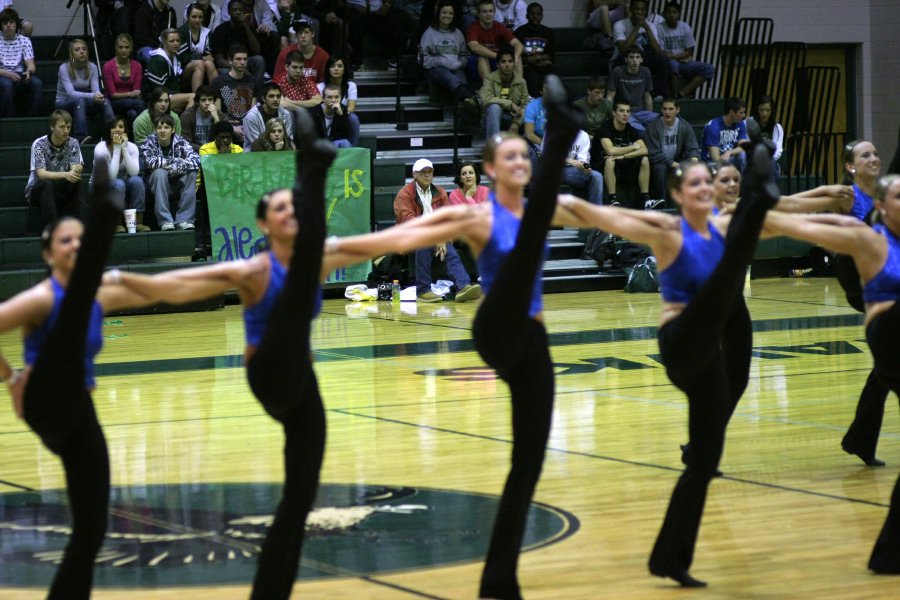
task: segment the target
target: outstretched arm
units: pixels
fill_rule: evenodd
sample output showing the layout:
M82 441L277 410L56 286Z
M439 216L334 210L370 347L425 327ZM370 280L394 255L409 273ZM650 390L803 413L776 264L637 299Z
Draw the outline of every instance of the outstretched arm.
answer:
M100 291L100 300L106 310L113 310L150 305L161 302L180 304L203 300L215 296L235 287L240 287L243 279L254 272L251 261L221 262L212 266L179 269L150 276L129 272L109 273L105 276L104 285Z
M879 238L884 239L880 235L854 218L840 215L792 215L770 211L767 214L764 226L765 231L774 235L783 235L817 244L833 251L857 257L878 243Z
M826 185L788 196L782 196L773 209L784 212L807 212L834 211L847 214L852 206L854 195L851 187L842 185Z
M656 211L639 211L617 207L597 206L570 195L560 195L558 205L568 213L561 221L565 224L588 228L598 228L629 239L635 242L655 246L660 243L661 238L672 232L678 232L678 217Z
M432 246L470 235L474 229L483 224L483 209L468 205L459 205L442 208L434 212L374 233L338 238L330 238L326 243L325 253L327 257L340 254L353 258L354 262L390 253L407 253L416 249Z

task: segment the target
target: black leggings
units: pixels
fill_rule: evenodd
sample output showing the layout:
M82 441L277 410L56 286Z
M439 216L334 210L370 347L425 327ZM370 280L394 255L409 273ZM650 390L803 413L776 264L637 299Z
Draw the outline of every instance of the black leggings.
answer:
M285 483L282 497L262 548L251 598L269 600L289 597L297 575L306 518L315 500L325 445L326 427L324 410L310 356L310 333L318 290L325 231L324 190L328 164L313 149L313 153L305 152L293 193L293 202L299 225L292 258L283 289L273 307L261 342L247 365L247 375L251 389L268 413L282 424L285 432Z
M900 361L900 302L892 307L872 320L866 330L866 335L874 360L874 371L883 384L900 397L900 371L896 368ZM888 515L871 554L868 567L877 573L890 574L900 574L900 477L898 477L892 493Z
M499 505L481 582L480 596L513 600L521 598L516 575L517 563L528 510L541 470L552 418L554 379L546 332L543 325L529 316L533 283L541 264L547 232L554 213L564 160L576 132L564 118L547 127L543 154L533 181L531 197L526 206L515 245L497 272L493 285L480 306L473 324L473 340L479 354L509 386L511 395L513 436L512 463Z
M865 461L875 459L876 451L889 389L876 375L873 367L859 397L854 420L842 440L842 448L847 452L858 455ZM859 312L866 312L862 294L862 288L858 271L852 258L841 254L836 254L834 262L837 279L844 291L849 304Z
M95 413L91 397L85 388L85 344L92 307L109 251L111 236L122 213L103 198L95 197L76 263L55 323L48 333L30 374L24 397L24 419L51 451L60 456L63 464L72 519L72 531L62 562L49 591L48 598L88 598L91 592L94 563L106 533L110 487L109 459L106 443Z
M765 214L770 202L750 192L739 204L728 230L724 254L713 273L680 315L662 327L658 334L661 356L670 380L687 395L689 406L689 435L691 459L677 482L660 532L649 559L650 572L659 575L686 572L691 565L709 483L716 470L723 450L727 423L748 382L752 341L752 326L742 294L747 266L752 258Z

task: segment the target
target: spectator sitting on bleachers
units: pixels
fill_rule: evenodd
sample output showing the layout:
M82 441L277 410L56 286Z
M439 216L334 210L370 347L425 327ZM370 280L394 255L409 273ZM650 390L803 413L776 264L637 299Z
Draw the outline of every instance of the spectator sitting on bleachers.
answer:
M293 27L298 37L297 43L288 46L280 51L277 58L273 75L273 80L278 81L285 72L287 56L292 52L299 52L303 58L304 70L304 76L314 84L324 81L325 67L330 55L322 48L315 43L314 30L310 22L305 20L293 23Z
M143 70L139 62L132 57L133 43L131 36L126 33L118 35L115 40L116 50L116 56L103 64L103 78L105 91L115 113L126 115L126 128L131 129L136 118L146 107L142 94Z
M182 66L179 60L178 53L181 44L180 35L176 29L166 29L161 33L162 47L152 51L145 71L143 84L144 94L148 96L152 90L161 87L166 89L170 98L171 109L179 113L193 102L193 93L181 92Z
M182 78L181 85L182 89L190 89L193 94L203 83L211 83L218 74L214 59L209 47L211 30L201 24L204 16L202 5L195 3L190 3L187 19L178 29L181 45L178 51L178 58L182 66Z
M346 54L346 45L344 21L342 17L342 0L297 0L295 8L295 14L305 15L316 20L318 24L316 32L316 38L319 44L330 54Z
M177 19L175 11L169 4L171 0L143 0L135 11L132 18L132 31L135 45L138 49L136 56L141 63L146 65L150 58L150 53L161 46L160 36L165 29L177 28Z
M414 32L415 24L407 14L393 7L391 0L345 0L347 24L351 49L351 58L353 70L358 72L363 64L363 39L366 34L374 34L378 40L387 40L388 67L396 67L395 57L402 53Z
M759 124L762 137L773 142L775 149L773 160L776 161L776 173L780 172L777 162L780 158L783 152L784 132L783 126L778 122L775 113L776 106L774 101L769 95L762 95L756 100L752 118Z
M199 155L194 151L189 142L175 132L175 119L170 115L162 115L156 121L155 133L148 136L140 147L140 154L146 170L147 188L154 199L156 217L162 231L169 231L177 229L191 230L195 228L194 223L197 173L200 167ZM169 205L170 197L178 196L176 214L173 219Z
M349 140L354 147L358 145L361 125L358 116L355 111L358 97L358 87L351 79L352 74L347 72L347 63L342 56L332 55L326 64L325 73L325 81L317 84L317 90L320 96L324 93L324 89L327 84L338 85L341 91L342 105L348 116L351 132Z
M643 59L643 52L639 47L634 46L626 51L626 65L614 67L611 72L607 92L607 99L622 99L629 102L630 108L630 124L638 130L644 130L647 124L657 118L658 114L652 111L653 105L653 93L654 89L650 71L642 65Z
M607 191L607 198L610 205L618 205L617 188L619 183L633 184L636 180L639 187L641 206L646 207L649 200L649 163L646 146L639 133L630 123L630 104L627 100L616 98L613 103L614 107L613 114L601 127L593 139L591 150L591 166L596 170L602 170Z
M339 148L352 147L350 140L351 131L348 116L341 103L341 95L340 88L333 84L327 84L324 89L322 103L310 110L310 114L315 121L319 137L331 140L335 146Z
M739 170L743 170L745 155L742 145L749 141L745 122L746 112L746 104L740 97L728 97L724 103L724 114L709 121L705 126L703 132L703 140L701 148L701 159L707 162L733 163Z
M469 60L469 74L482 80L486 80L492 71L497 68L499 59L498 53L503 45L507 45L511 48L513 59L513 69L518 77L522 78L522 66L521 57L524 47L511 31L494 20L495 8L493 0L478 0L478 20L470 26L466 32L467 45L472 54Z
M677 1L672 0L666 3L664 11L664 22L658 26L659 40L664 55L669 59L671 72L670 91L673 96L677 93L677 97L688 97L692 96L696 88L706 81L712 80L715 75L715 70L712 64L693 60L696 43L692 30L688 24L680 20L681 12L681 6ZM680 74L686 81L685 85L679 90L677 86L677 78Z
M626 17L628 0L589 0L587 5L588 13L587 21L589 26L595 29L598 29L609 39L608 46L602 49L611 49L613 46L612 35L613 37L613 25Z
M666 199L666 180L668 169L688 160L700 161L700 149L693 129L689 123L679 117L680 107L677 99L670 97L664 99L661 106L661 117L648 124L645 135L646 142L651 164L651 192L654 199Z
M221 24L222 12L221 7L213 4L213 0L194 0L194 2L185 4L183 17L184 21L188 21L189 11L194 3L203 10L203 15L202 26L207 28L212 32Z
M586 192L587 199L591 204L602 205L604 180L602 175L599 171L592 169L590 162L591 140L586 131L581 130L578 134L570 149L562 175L562 182L571 186L581 193Z
M524 49L522 54L523 70L523 77L526 81L531 97L537 97L540 93L546 75L557 73L554 65L555 43L555 35L552 29L542 25L543 13L543 7L538 2L532 2L527 9L527 16L528 22L515 30L515 36L522 42Z
M528 21L526 14L527 8L524 0L494 0L495 11L494 16L494 20L513 32L527 23Z
M295 147L293 142L290 136L286 134L286 121L280 117L276 117L268 120L266 124L264 132L254 142L251 148L252 152L273 151L292 151Z
M72 127L72 117L67 111L57 109L49 117L50 133L35 140L31 147L30 172L24 195L30 205L39 207L43 224L45 225L64 215L80 216L81 202L81 176L84 166L80 146L77 140L69 135Z
M280 48L280 40L275 22L274 1L270 4L269 0L242 0L250 35L257 40L259 47L259 53L264 60L266 71L270 73L274 72L275 59ZM222 22L226 23L233 18L230 10L222 14Z
M488 199L490 191L488 187L481 185L481 177L476 165L472 162L463 162L460 167L454 181L458 187L449 194L449 203L453 205L462 204L480 204Z
M276 81L282 90L282 106L291 113L292 122L295 126L298 111L309 110L321 105L322 101L321 92L313 82L304 75L304 60L302 54L297 51L292 51L286 58L286 70Z
M252 147L254 141L264 133L268 120L275 118L281 118L285 124L287 136L293 140L293 122L291 113L281 106L282 94L281 90L277 83L270 81L263 85L260 96L260 100L245 116L243 120L243 146L246 152Z
M133 135L135 144L141 145L146 138L155 132L155 122L160 116L168 114L172 116L175 120L175 133L181 135L182 131L181 122L176 112L170 110L170 101L168 91L164 88L157 88L151 91L147 109L140 113L133 123Z
M220 121L220 114L215 104L216 94L212 86L203 85L195 93L194 104L186 109L180 116L181 131L180 135L190 142L195 151L199 151L200 147L211 140L211 126Z
M425 78L452 93L457 103L462 103L470 113L475 114L478 109L477 96L469 86L466 70L469 52L462 32L454 27L455 12L454 0L439 0L434 20L421 37L420 44Z
M0 117L16 117L15 102L19 96L27 110L27 116L38 116L41 104L42 82L35 74L36 68L31 40L18 32L19 24L18 14L11 7L0 11L0 27L2 27L2 38L0 38Z
M108 169L111 192L121 207L136 210L136 231L145 232L151 229L143 224L146 189L140 173L140 160L138 147L128 139L124 116L117 115L108 121L101 140L94 149L95 169L97 157L104 157ZM116 229L117 233L126 232L125 227L120 224ZM93 186L94 176L93 169L89 183Z
M529 152L532 164L533 173L536 168L538 158L540 157L545 126L545 113L543 100L544 86L542 81L542 86L537 96L530 100L526 106L523 118L523 136L529 148Z
M652 76L652 88L656 94L664 96L670 95L668 91L670 72L669 58L663 55L657 27L648 16L648 0L631 0L629 7L629 18L618 21L614 26L615 51L609 68L623 64L634 46L640 47L643 54L643 63L649 70Z
M529 101L527 86L524 80L514 72L514 57L513 50L507 46L499 50L497 54L497 70L492 72L485 78L480 92L480 96L484 112L484 122L485 134L488 139L502 129L515 133L519 133L524 117L524 111Z
M33 25L32 21L22 18L21 20L17 15L17 32L26 37L31 38L33 34ZM0 0L0 10L4 10L9 9L14 10L13 6L14 4L13 0Z
M55 108L67 111L73 118L73 136L81 143L88 141L88 116L100 112L106 121L114 115L108 99L100 90L98 68L89 61L88 46L84 40L76 39L69 43L69 60L61 64L59 68Z
M218 154L230 154L243 153L243 147L234 143L234 130L231 124L223 120L213 124L210 130L211 141L203 144L198 151L199 156ZM197 192L201 198L205 198L205 189L203 188L202 169L198 173L196 183Z
M216 66L220 71L231 68L231 49L235 46L241 47L246 55L244 70L248 71L254 80L254 84L257 88L263 83L266 70L266 63L261 53L260 45L249 23L246 6L242 0L228 0L228 12L230 19L223 22L213 30L210 43Z
M440 301L444 298L432 291L432 260L434 256L445 262L448 275L457 286L456 301L461 302L477 299L481 294L481 288L478 284L473 285L452 243L415 250L416 280L416 291L418 301L430 303ZM449 203L446 191L442 188L433 184L433 164L427 159L419 159L414 163L412 171L414 181L401 188L393 202L394 213L399 224L430 213Z
M239 44L230 48L228 53L229 57L230 69L227 73L221 74L214 80L213 85L217 97L216 106L219 112L233 125L236 139L243 140L243 118L256 103L260 87L247 71L248 59L247 49Z
M584 129L592 139L600 127L612 113L612 101L606 98L606 78L600 75L591 78L586 87L586 96L575 101L574 105L585 113L585 120Z

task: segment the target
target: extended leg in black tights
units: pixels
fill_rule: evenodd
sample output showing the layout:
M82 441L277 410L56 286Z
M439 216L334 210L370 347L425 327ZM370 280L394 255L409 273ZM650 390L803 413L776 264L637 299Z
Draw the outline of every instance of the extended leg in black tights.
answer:
M122 210L107 197L107 165L98 157L88 223L82 238L76 265L69 281L56 321L47 336L29 377L24 396L25 419L50 450L59 455L63 463L72 518L72 532L61 563L50 589L48 598L85 599L90 596L95 559L104 539L107 526L110 483L108 451L89 393L85 389L85 346L92 307L109 250L111 237Z
M766 147L760 144L752 150L746 178L746 194L739 204L728 229L723 256L713 273L678 317L659 331L660 348L668 375L674 384L687 394L689 403L689 425L692 456L687 467L676 485L660 532L650 557L649 568L652 574L673 579L687 587L698 587L707 585L689 574L709 481L714 474L722 453L727 423L737 401L733 396L746 385L740 381L731 382L729 377L740 377L747 371L750 356L743 346L723 354L723 345L730 328L747 333L746 313L739 310L746 268L753 256L766 212L778 199L777 188L772 187L770 155ZM747 364L727 364L726 361L747 361Z
M900 375L896 367L900 359L900 304L894 304L891 308L873 318L866 330L866 335L874 360L876 374L891 391L900 396ZM868 565L870 570L880 574L900 574L900 477L898 477L892 493L888 515L874 547Z
M529 505L539 478L551 422L553 401L553 372L544 327L528 315L533 285L541 263L546 235L554 213L565 157L580 126L578 117L565 106L565 94L558 78L552 76L547 79L545 102L548 117L543 154L534 177L531 196L524 213L514 248L505 259L488 294L484 297L473 324L473 338L479 354L509 385L512 398L513 443L512 464L501 499L481 580L480 597L504 600L517 600L521 598L516 575L517 563Z
M297 158L297 175L293 193L293 202L299 228L284 288L274 304L262 341L247 366L250 387L268 412L282 424L285 432L285 483L282 498L261 550L251 598L261 600L289 598L299 566L306 518L315 500L324 453L326 430L324 410L310 356L310 332L318 291L325 231L325 183L328 169L336 154L330 142L315 139L308 117L301 121L299 135L303 143Z

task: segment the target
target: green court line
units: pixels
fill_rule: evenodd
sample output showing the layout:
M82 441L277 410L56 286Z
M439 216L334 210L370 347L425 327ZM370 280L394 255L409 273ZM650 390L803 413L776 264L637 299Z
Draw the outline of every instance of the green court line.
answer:
M318 362L328 362L350 360L368 360L426 355L441 353L474 352L473 340L467 338L462 340L434 341L335 348L324 348L313 352ZM236 368L243 366L242 355L215 356L106 363L96 364L95 371L97 376L113 376ZM549 334L550 347L656 339L656 326L615 328ZM841 315L784 318L753 321L753 332L763 332L861 326L863 322L863 315L856 313Z

